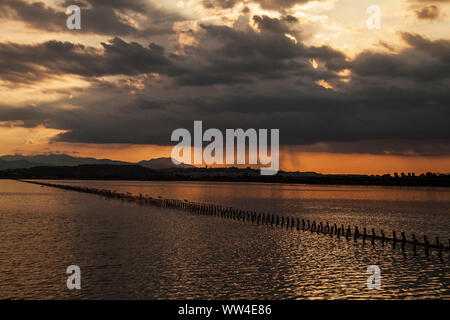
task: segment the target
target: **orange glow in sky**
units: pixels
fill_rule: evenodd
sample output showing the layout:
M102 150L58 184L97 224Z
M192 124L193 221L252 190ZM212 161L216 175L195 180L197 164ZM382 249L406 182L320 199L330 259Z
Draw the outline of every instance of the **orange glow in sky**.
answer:
M134 162L162 157L170 157L172 148L168 146L130 144L100 144L83 142L99 141L103 142L108 140L87 139L72 143L58 141L57 136L70 130L72 122L84 123L88 119L120 119L119 124L127 116L141 112L142 116L130 117L127 125L132 127L142 119L156 122L172 117L180 122L191 116L190 105L184 110L172 106L177 104L167 103L168 107L161 112L159 105L176 98L177 94L181 96L180 101L189 100L194 97L207 97L212 101L223 93L225 98L227 93L234 92L235 87L230 86L228 92L226 82L210 87L205 86L203 91L194 85L179 86L164 92L165 87L177 82L178 78L168 79L173 72L160 72L158 68L146 73L132 63L132 72L127 73L123 71L111 72L122 60L115 58L118 53L114 52L106 61L112 61L104 73L77 72L82 62L100 59L105 50L104 43L117 36L114 34L66 30L64 20L61 29L46 29L41 26L20 18L20 14L14 15L20 8L9 3L11 8L2 17L0 13L0 44L6 52L13 49L18 51L21 46L32 47L46 41L65 42L59 45L67 51L68 43L91 48L82 54L84 50L75 51L68 61L58 62L40 60L46 53L36 54L36 59L27 60L17 68L3 68L1 60L0 66L0 155L21 154L25 155L51 153L64 153L72 156L102 158ZM442 39L448 39L450 8L450 1L435 1L439 5L440 15L432 20L418 19L416 12L434 1L411 0L380 0L375 3L382 8L382 27L378 30L367 30L366 23L368 16L366 8L375 2L371 0L350 1L346 0L300 1L295 5L280 10L275 7L260 5L271 1L235 1L235 7L205 6L204 0L166 0L164 1L143 1L143 3L153 3L167 15L167 19L177 12L183 19L173 21L169 29L175 33L158 35L159 26L152 26L147 30L154 18L150 9L148 17L132 10L126 10L121 13L120 20L132 27L152 32L146 37L141 37L145 32L129 35L125 33L116 37L122 37L123 45L133 43L132 47L147 50L150 43L156 43L168 53L187 56L190 50L200 45L205 34L200 25L225 26L236 30L239 37L245 34L247 28L254 29L253 41L279 31L283 37L280 42L290 39L288 48L294 47L301 51L314 46L313 52L320 52L321 46L329 46L334 50L341 50L345 55L346 63L363 52L395 54L412 45L400 39L399 34L404 32L421 35L435 45L435 50L446 48L445 43L433 42ZM430 171L445 173L450 172L450 156L424 156L414 155L402 156L367 154L357 152L372 152L359 150L351 154L324 152L300 152L283 146L281 139L281 153L280 166L283 171L313 171L323 173L380 174L398 172L409 172L422 173ZM286 78L286 83L279 85L282 98L285 94L284 86L295 84L292 91L299 92L304 81L304 92L307 97L312 86L322 96L345 93L341 88L363 85L363 81L358 82L358 72L353 72L350 68L335 72L326 73L326 63L314 54L301 56L314 76L296 81ZM250 79L255 75L255 83L253 87L244 88L240 94L245 97L248 92L258 91L262 97L272 89L272 74L269 80L263 77L258 81L258 71ZM24 0L22 6L36 2L35 9L47 7L62 11L61 0ZM362 122L361 126L373 125L377 134L384 131L371 123L372 119L378 120L379 109L357 118L353 123ZM274 28L268 33L264 33L262 28L265 24L258 25L254 19L255 15L267 17L266 27ZM299 112L298 119L314 110L322 115L320 106L312 105L310 109L305 109L304 113ZM19 60L29 56L35 59L34 52L24 55L14 54L7 56L13 66L14 55ZM392 87L406 83L407 92L410 79L400 79L393 77ZM30 114L35 111L40 115L33 125L33 115L24 114L20 119L21 113L20 109L26 109ZM432 129L436 119L446 119L431 112L428 119ZM94 122L90 127L96 136L100 121ZM37 65L35 81L30 81L32 67ZM1 75L2 70L10 71L11 82ZM60 122L51 121L51 113L58 113ZM350 121L346 118L341 120L343 132ZM207 106L201 110L215 115L213 103L210 111ZM292 24L288 29L284 30L287 15ZM314 143L327 143L320 134ZM287 117L286 122L290 122L290 112L301 111L286 109ZM84 57L78 66L75 60L78 54ZM260 117L256 107L248 114ZM91 116L83 118L83 111L92 112ZM283 64L276 55L272 62ZM118 140L140 143L139 139ZM416 133L416 126L405 126ZM294 76L301 75L304 69L299 69ZM236 128L241 127L240 119L236 120ZM366 85L378 85L377 79ZM224 72L226 68L217 68L217 73ZM443 67L442 81L447 80ZM355 113L359 112L359 105L355 103ZM201 58L198 67L208 59ZM235 109L231 108L228 112L239 114ZM147 130L146 123L141 127L142 131ZM443 140L447 137L443 134L437 138ZM236 57L226 62L231 65ZM117 127L111 124L113 134ZM378 71L377 67L369 70L371 72ZM166 143L160 141L152 140L153 143ZM155 49L152 54L158 53L160 49ZM181 117L176 117L183 112L187 112ZM390 69L382 66L382 70L386 71ZM248 55L252 50L245 48ZM387 110L380 108L380 114ZM286 75L293 70L285 70ZM313 135L317 133L312 126ZM415 42L420 38L412 37ZM430 107L435 102L430 100ZM199 47L200 52L206 48ZM423 119L420 113L419 122ZM17 116L14 108L18 108ZM167 143L171 142L168 135ZM49 21L42 21L43 25ZM265 51L269 51L265 44ZM421 47L420 51L427 51ZM67 130L54 128L68 128Z

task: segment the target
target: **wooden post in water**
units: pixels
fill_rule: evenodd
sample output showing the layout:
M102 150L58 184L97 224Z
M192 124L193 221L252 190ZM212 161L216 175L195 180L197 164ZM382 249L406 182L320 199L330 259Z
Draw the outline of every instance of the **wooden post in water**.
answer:
M355 226L354 236L354 240L356 243L359 235L359 233L358 226Z
M429 253L429 243L426 235L424 235L425 250L427 257Z
M416 254L417 240L415 234L412 234L413 242L413 250L414 254Z
M374 247L375 241L375 231L373 227L372 230L372 236L371 243Z
M402 243L401 248L402 246L402 251L405 251L405 246L406 240L405 233L403 232L401 232L402 238Z
M381 228L382 240L382 246L384 246L385 236L384 230L382 229Z

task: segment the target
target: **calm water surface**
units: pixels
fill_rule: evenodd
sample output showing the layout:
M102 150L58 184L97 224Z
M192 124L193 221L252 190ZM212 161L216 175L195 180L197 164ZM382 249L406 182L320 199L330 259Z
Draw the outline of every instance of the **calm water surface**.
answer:
M423 298L450 298L449 253L440 258L433 252L428 258L420 250L415 257L411 251L392 250L391 244L371 246L313 234L245 224L239 222L210 217L194 216L182 211L141 206L116 200L108 200L95 195L72 192L7 180L0 180L0 298L22 298L43 299L47 298L138 299L266 299ZM61 183L103 188L130 193L222 204L257 211L311 218L324 221L402 231L448 239L450 235L450 190L437 188L413 188L291 185L242 183L88 181L57 181ZM82 290L70 291L66 288L66 267L73 264L81 266ZM366 285L368 265L377 265L381 268L382 290L369 290Z

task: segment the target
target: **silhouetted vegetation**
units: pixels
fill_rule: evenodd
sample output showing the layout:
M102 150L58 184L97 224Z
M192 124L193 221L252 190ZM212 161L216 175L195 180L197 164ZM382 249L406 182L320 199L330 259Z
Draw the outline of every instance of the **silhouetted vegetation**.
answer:
M0 178L25 179L88 179L111 180L161 180L184 181L216 181L239 182L261 182L284 183L317 184L356 185L419 186L433 186L450 187L450 175L444 174L429 173L417 175L411 173L407 174L365 175L325 175L312 172L288 172L280 171L276 176L261 176L260 171L255 169L223 168L179 168L155 170L136 165L81 165L72 167L67 166L55 167L44 166L25 169L13 169L0 171Z

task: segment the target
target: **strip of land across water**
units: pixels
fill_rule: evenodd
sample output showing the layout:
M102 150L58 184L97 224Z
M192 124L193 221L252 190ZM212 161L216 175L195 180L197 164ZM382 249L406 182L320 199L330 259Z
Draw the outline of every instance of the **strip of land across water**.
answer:
M311 172L289 172L281 171L273 176L261 176L259 169L223 168L176 168L156 170L137 165L81 165L77 166L39 166L31 168L0 170L0 179L39 179L116 180L142 180L155 181L159 180L174 181L211 181L244 182L286 183L303 184L356 185L410 186L441 187L450 187L450 174L441 174L431 173L416 175L411 173L395 175L388 174L382 175L338 175L322 174Z

